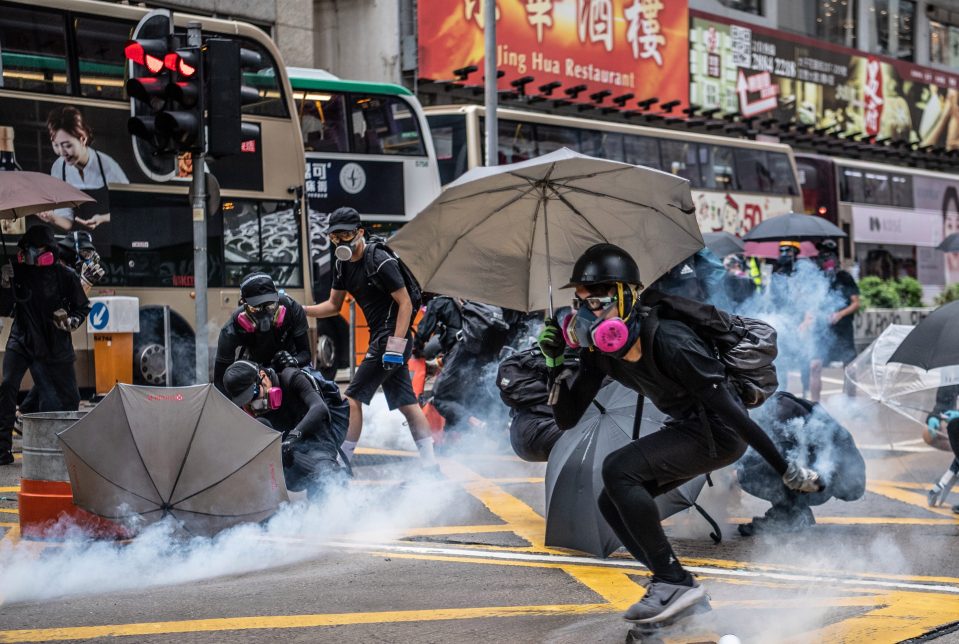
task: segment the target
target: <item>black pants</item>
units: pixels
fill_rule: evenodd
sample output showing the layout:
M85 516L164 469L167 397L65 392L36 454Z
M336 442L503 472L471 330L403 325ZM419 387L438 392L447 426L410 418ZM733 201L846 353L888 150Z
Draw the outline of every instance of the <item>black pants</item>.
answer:
M79 408L80 398L73 362L59 363L45 363L37 361L9 348L4 354L3 365L3 379L0 385L0 452L8 451L12 446L12 432L16 419L17 397L21 383L27 371L31 372L37 392L39 411L75 411Z
M605 487L598 500L601 513L630 554L660 577L668 575L676 564L671 547L662 528L659 514L654 498L679 486L695 477L734 463L745 452L746 444L734 431L721 425L703 425L697 417L681 421L669 419L663 429L643 437L608 455L604 461L602 473ZM711 447L707 432L712 432L715 446L715 457L710 452Z
M495 373L489 368L495 359L485 355L479 355L466 351L462 344L456 344L447 355L442 369L433 386L433 404L445 421L448 430L462 429L471 415L484 420L490 420L489 416L494 410L501 411L502 407L494 399L489 387L491 380L495 380Z

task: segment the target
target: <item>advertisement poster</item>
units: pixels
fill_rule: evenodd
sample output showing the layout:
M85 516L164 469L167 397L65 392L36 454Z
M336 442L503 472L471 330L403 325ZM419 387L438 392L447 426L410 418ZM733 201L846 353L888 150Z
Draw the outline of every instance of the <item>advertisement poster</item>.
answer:
M677 100L686 105L688 85L688 47L687 43L688 9L686 0L496 0L497 68L505 73L498 83L501 90L509 90L511 81L527 76L534 77L527 87L527 94L538 94L540 85L557 82L561 84L550 94L552 99L571 99L564 90L582 87L575 98L576 102L591 102L590 94L609 91L604 104L610 106L612 97L633 94L629 107L635 108L635 101L657 96L661 103ZM470 83L482 85L484 57L483 0L420 0L418 5L419 73L421 78L440 81L454 79L453 70L474 64L480 69L468 78Z
M691 12L689 37L690 102L705 107L719 107L723 112L813 126L817 128L834 128L833 133L959 149L959 76L886 57L865 55L861 52L797 36L793 36L703 13Z

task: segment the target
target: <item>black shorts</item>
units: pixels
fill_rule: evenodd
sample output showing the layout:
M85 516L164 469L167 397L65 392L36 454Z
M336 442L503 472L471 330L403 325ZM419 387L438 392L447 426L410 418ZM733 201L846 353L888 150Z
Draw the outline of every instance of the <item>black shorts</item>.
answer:
M372 342L369 350L354 375L345 393L346 397L359 401L364 404L369 405L377 389L382 386L384 394L390 410L413 404L419 404L413 390L410 372L406 364L389 371L383 368L382 363L387 337L383 337ZM408 342L405 357L408 361L412 348L412 342Z

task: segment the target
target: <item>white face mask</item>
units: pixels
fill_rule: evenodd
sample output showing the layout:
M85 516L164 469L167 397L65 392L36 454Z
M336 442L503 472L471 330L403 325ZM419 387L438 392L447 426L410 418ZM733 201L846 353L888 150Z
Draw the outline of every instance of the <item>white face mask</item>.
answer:
M334 253L336 258L341 261L349 261L360 242L361 237L358 233L350 242L345 242L337 244Z

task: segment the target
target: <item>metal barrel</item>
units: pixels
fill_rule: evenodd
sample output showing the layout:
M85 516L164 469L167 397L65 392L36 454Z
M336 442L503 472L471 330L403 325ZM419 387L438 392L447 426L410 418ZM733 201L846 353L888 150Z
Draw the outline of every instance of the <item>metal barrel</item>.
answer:
M88 412L84 411L66 411L62 412L41 412L22 415L22 450L23 454L21 478L26 480L45 481L69 481L69 477L57 434L80 420Z

